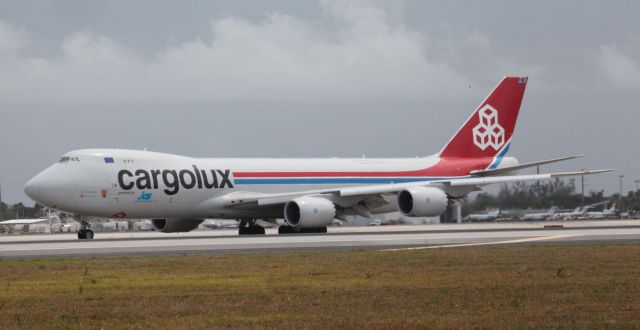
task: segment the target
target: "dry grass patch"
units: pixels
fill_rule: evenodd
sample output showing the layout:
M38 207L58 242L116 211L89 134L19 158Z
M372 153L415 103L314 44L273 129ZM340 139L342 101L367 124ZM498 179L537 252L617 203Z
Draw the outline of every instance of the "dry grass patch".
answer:
M551 327L640 328L640 245L606 245L602 246L549 246L464 248L389 252L371 251L183 256L169 257L19 260L0 260L0 328L204 328L221 327L244 328L432 328L546 328Z

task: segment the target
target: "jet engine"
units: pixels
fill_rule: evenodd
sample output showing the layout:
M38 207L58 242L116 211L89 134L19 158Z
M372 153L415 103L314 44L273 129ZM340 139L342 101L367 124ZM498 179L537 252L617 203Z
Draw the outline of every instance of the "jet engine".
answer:
M433 187L423 187L417 186L400 191L397 196L397 200L398 210L402 213L407 216L423 217L438 216L444 213L448 205L448 199L446 194L443 190Z
M297 228L315 228L328 226L333 220L336 214L336 209L332 201L322 198L305 196L296 198L286 203L284 209L284 217L286 222L290 227Z
M204 220L202 219L152 219L152 226L154 230L166 233L181 232L186 232L191 231L197 228Z

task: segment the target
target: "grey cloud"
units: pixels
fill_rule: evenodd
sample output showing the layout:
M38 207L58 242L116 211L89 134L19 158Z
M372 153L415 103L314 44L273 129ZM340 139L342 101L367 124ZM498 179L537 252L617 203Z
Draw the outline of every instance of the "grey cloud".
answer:
M599 66L610 80L617 86L623 88L638 91L640 91L640 65L636 59L619 50L613 46L602 46L597 58L597 62Z
M62 43L60 56L7 58L1 60L0 67L4 73L0 78L0 96L8 102L23 102L30 95L38 95L38 102L143 102L148 100L161 101L215 101L235 99L313 101L318 99L405 98L427 100L449 94L453 87L464 85L468 80L463 74L453 71L446 62L431 60L420 34L397 22L384 9L365 2L351 3L325 0L325 20L315 25L290 15L274 12L261 22L252 22L237 16L229 16L211 20L210 36L205 39L199 38L170 47L148 56L109 37L88 31L71 34Z
M0 56L4 56L15 55L18 51L22 49L28 44L29 40L29 36L25 29L13 25L7 22L0 20Z

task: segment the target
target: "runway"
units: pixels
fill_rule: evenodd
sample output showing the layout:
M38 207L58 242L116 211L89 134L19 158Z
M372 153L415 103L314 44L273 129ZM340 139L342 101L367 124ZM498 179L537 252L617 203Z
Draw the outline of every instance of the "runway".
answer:
M0 236L0 258L69 257L113 256L170 255L205 253L239 253L288 251L370 249L387 250L468 247L487 245L558 244L595 244L640 242L640 220L624 221L592 221L551 223L543 222L520 224L481 224L365 227L329 228L328 234L277 235L276 229L268 229L265 236L237 236L236 230L199 231L177 234L168 234L152 232L124 233L96 233L96 239L87 241L77 239L75 234Z

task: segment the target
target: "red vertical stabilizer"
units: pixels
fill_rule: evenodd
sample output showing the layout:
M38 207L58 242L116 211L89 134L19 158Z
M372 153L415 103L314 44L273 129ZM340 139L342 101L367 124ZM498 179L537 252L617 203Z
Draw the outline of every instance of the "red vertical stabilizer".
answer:
M440 157L462 157L469 158L494 157L506 148L514 131L520 107L527 82L528 77L505 77L476 110L460 129L440 152Z

